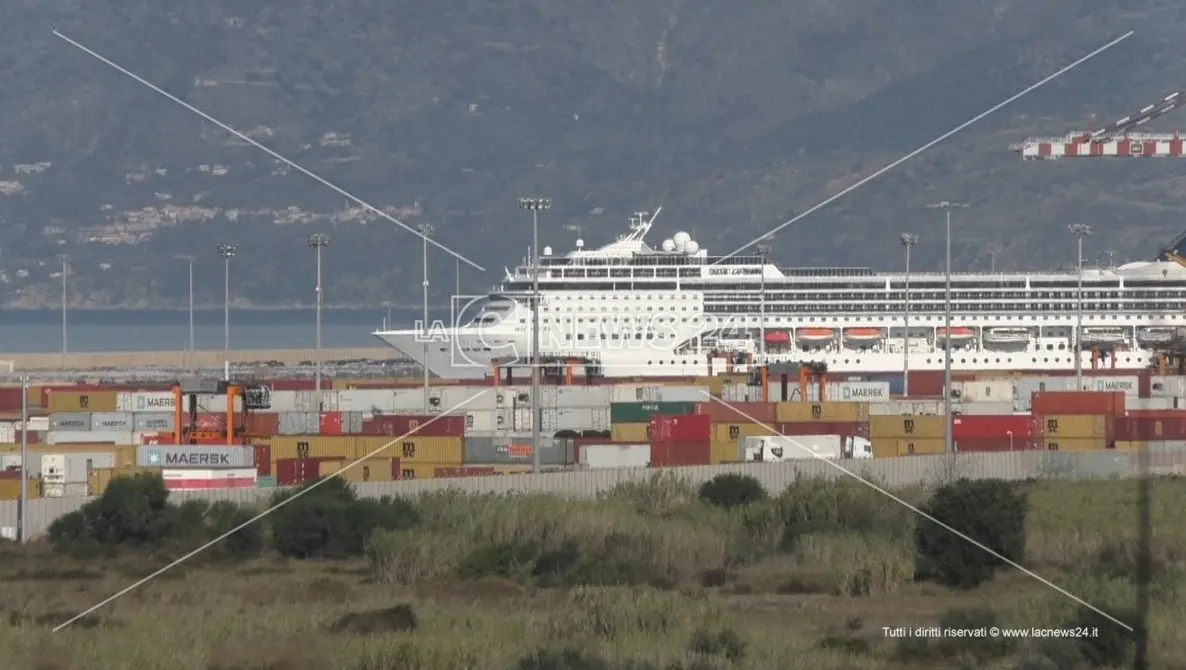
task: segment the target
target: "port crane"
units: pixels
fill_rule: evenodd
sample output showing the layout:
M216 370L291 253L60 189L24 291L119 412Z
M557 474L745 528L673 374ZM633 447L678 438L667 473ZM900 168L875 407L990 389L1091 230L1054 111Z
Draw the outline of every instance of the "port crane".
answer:
M253 411L271 409L270 389L263 385L236 383L221 381L194 379L183 379L173 384L175 414L173 444L180 445L184 444L233 445L239 440L250 436L247 430L247 415ZM199 396L213 396L223 395L227 398L225 428L213 429L199 425Z
M1027 160L1047 160L1080 157L1186 157L1183 140L1178 133L1132 133L1139 127L1186 105L1186 90L1171 93L1158 102L1148 105L1136 112L1095 130L1075 131L1061 137L1032 137L1009 147Z

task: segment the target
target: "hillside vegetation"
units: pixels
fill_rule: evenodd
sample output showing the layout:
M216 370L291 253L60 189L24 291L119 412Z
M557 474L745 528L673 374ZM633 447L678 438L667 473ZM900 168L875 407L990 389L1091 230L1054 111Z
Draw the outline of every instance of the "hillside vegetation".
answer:
M7 616L0 619L0 643L16 666L84 670L113 667L301 670L402 668L438 670L481 667L502 670L742 670L792 666L827 669L1010 668L1071 670L1124 666L1134 650L1126 630L857 483L802 478L783 492L767 492L750 477L724 474L697 489L670 473L619 487L591 501L548 495L492 496L445 492L404 499L360 499L338 479L322 483L265 518L55 635L47 630L186 552L238 527L257 511L230 503L169 503L160 477L118 478L101 498L52 525L46 545L3 548ZM1015 482L958 480L927 490L896 491L906 501L1134 627L1135 482ZM1149 623L1154 667L1173 667L1186 650L1180 627L1183 536L1175 519L1185 501L1180 479L1162 479L1153 486L1154 584ZM885 628L935 626L956 628L1088 626L1099 633L1082 640L929 640L886 635Z
M664 205L656 237L684 229L723 254L1131 28L1138 33L1122 45L778 236L775 251L783 263L898 266L897 231L919 233L918 268L937 267L941 254L938 219L922 205L938 199L965 199L974 207L960 214L954 252L959 267L986 267L989 242L1002 244L998 267L1044 266L1073 261L1067 222L1097 224L1088 255L1148 256L1180 227L1175 215L1186 197L1176 163L1153 161L1023 164L1007 145L1031 134L1063 133L1098 112L1101 122L1136 110L1186 82L1180 45L1186 33L1186 7L1169 0L1000 0L993 2L806 0L747 3L662 0L592 4L566 0L489 3L455 0L421 3L216 0L201 3L9 1L0 24L0 221L7 232L0 251L0 305L45 306L58 301L57 254L70 254L75 268L71 294L78 305L179 306L186 296L185 273L174 254L199 253L199 302L220 302L222 288L216 243L239 244L234 273L238 301L250 304L309 303L313 259L303 240L312 231L334 237L326 256L327 300L337 304L415 301L419 275L419 240L51 35L54 28L409 223L434 222L438 237L489 270L462 272L468 290L483 291L527 249L531 226L514 205L517 195L548 195L556 204L541 222L544 242L567 249L578 225L589 244L605 243L622 230L629 212ZM454 259L434 251L434 292L453 288Z

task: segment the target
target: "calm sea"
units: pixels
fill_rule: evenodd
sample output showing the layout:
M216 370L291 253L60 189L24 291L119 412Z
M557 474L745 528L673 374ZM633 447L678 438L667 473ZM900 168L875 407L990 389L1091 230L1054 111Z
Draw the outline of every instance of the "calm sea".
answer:
M189 338L189 317L186 311L79 310L70 310L67 315L68 350L73 352L183 350ZM289 310L232 310L230 314L230 348L235 349L268 349L313 348L316 342L315 312L311 309ZM415 309L396 309L389 313L386 308L349 310L322 309L322 346L328 348L380 347L382 343L371 335L388 318L399 327L410 327L420 314ZM0 310L0 353L53 353L62 351L62 315L60 310ZM194 339L198 350L221 350L224 343L224 312L220 309L195 311ZM429 315L433 318L448 318L447 314Z

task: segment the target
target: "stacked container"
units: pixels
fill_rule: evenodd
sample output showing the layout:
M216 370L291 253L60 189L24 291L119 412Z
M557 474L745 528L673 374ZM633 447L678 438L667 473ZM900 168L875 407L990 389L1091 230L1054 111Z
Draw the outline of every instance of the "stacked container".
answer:
M653 415L651 421L651 467L669 467L707 465L711 464L711 444L712 422L708 415L688 413L679 415Z
M881 458L916 455L945 454L945 417L928 415L908 416L885 416L871 416L869 433L875 458Z

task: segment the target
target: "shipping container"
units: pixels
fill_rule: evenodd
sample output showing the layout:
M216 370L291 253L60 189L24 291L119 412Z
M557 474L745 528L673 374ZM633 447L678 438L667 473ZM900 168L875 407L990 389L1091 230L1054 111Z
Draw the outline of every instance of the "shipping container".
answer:
M471 435L464 438L464 450L462 463L467 464L492 464L531 463L535 456L531 437L501 436L480 437ZM541 465L571 465L576 462L574 441L569 439L541 438L542 444L539 455Z
M55 391L49 395L49 409L53 412L117 412L117 399L118 393L114 391L89 391L77 392Z
M6 479L0 480L0 500L19 500L21 492L21 481L19 477L18 478ZM26 495L28 499L37 499L42 497L42 491L43 487L41 478L33 477L26 482Z
M776 403L753 402L747 403L725 403L714 401L697 403L696 413L710 416L713 423L763 423L773 425L776 421Z
M999 452L1012 451L1023 451L1035 449L1035 445L1031 438L1024 438L1016 436L1001 438L956 438L954 446L957 452L964 453Z
M162 475L167 491L194 491L255 488L258 474L254 468L223 468L219 469L168 469L162 470Z
M244 432L251 435L267 436L271 436L279 434L279 414L272 412L251 412L238 417L242 419Z
M946 453L945 438L911 438L889 437L874 437L871 439L874 458L891 458L918 455L934 455Z
M704 440L699 442L652 442L651 447L651 467L673 467L711 465L711 446L710 441Z
M1042 392L1073 391L1077 388L1074 376L1046 376L1044 377L1023 377L1015 380L1015 406L1017 410L1027 412L1032 410L1032 394Z
M400 436L409 435L419 437L461 437L465 435L466 419L465 414L433 415L392 414L394 415L378 415L363 423L363 434L370 435Z
M742 461L742 441L720 441L713 439L710 444L710 464L736 463ZM649 444L648 446L648 458L649 456Z
M1125 410L1124 393L1120 392L1056 391L1047 391L1033 394L1031 413L1036 416L1065 415L1091 415L1114 416L1123 414Z
M696 403L709 401L710 392L707 386L660 386L656 388L656 400L660 402L691 402Z
M468 466L424 463L418 464L411 464L399 463L400 479L407 480L503 476L530 473L531 466L514 466L510 465L494 466Z
M594 430L599 431L611 429L610 417L608 408L565 408L563 409L542 409L541 431L553 433L564 430L579 431Z
M1000 379L998 380L984 380L960 382L953 397L957 397L966 403L996 402L1004 402L1012 405L1015 399L1015 386L1012 379Z
M403 463L420 463L459 464L463 463L464 445L462 437L427 437L413 436L400 439L383 436L379 437L355 437L356 445L355 451L350 457L356 459L370 456L399 458ZM380 453L373 453L381 449Z
M339 436L344 434L343 425L343 418L341 412L321 412L319 420L319 425L318 434L328 436L335 435Z
M316 379L304 378L299 379L279 379L268 382L268 386L274 391L312 391L316 389ZM329 377L323 376L321 380L321 389L327 389L334 388L335 381Z
M1017 441L1028 440L1034 435L1034 419L1028 415L986 416L961 415L953 418L952 429L953 439L958 441L1007 438L1011 436Z
M259 474L268 476L272 475L272 466L273 460L271 454L271 447L267 444L253 444L251 447L254 453L254 466Z
M136 463L137 467L155 467L175 469L190 468L206 469L227 468L241 469L246 468L255 468L255 449L249 446L222 446L176 445L178 446L142 446L137 449Z
M90 471L88 478L89 495L96 496L101 496L113 480L123 477L146 476L153 476L160 477L160 470L132 467L117 467L115 468L95 468Z
M344 460L323 460L319 462L319 477L322 478L334 476L338 476L351 483L380 482L391 481L395 480L392 461L399 459L383 458L365 459L349 468L354 461Z
M363 429L364 413L355 411L342 412L343 422L343 433L353 435L359 435L363 434Z
M655 442L682 442L686 441L697 442L708 441L712 439L712 428L711 417L704 415L689 414L676 416L660 415L653 415L651 422L651 439Z
M90 431L92 428L92 415L89 413L55 413L50 415L49 420L49 430L55 431L82 432Z
M97 412L91 414L91 430L99 432L133 432L134 428L133 414L124 412Z
M17 431L13 422L0 422L0 444L17 444Z
M395 409L395 391L391 389L353 389L349 390L339 390L335 392L337 406L339 411L348 412L360 412L371 414L392 413Z
M40 475L47 484L64 484L82 482L88 482L88 474L90 470L97 468L112 468L117 466L115 454L110 452L88 453L46 454L41 456Z
M330 437L314 436L274 436L265 440L258 439L254 441L265 443L270 446L271 456L275 461L286 460L298 460L316 458L330 458L335 459L354 458L357 441L361 438L334 436Z
M844 402L866 403L873 402L886 402L890 400L891 393L890 384L885 382L844 381L825 384L825 400L831 402L835 401ZM808 399L813 400L818 400L818 390L817 397Z
M613 400L611 388L606 386L564 386L558 387L550 386L541 388L541 406L562 409L594 408L607 410Z
M612 425L611 432L611 440L616 443L632 443L649 442L650 438L651 428L651 423L620 423Z
M1041 416L1035 417L1034 426L1034 436L1050 439L1078 439L1082 438L1101 439L1108 439L1113 425L1113 417L1081 415L1062 415L1060 416Z
M944 400L928 400L908 399L904 398L892 400L886 403L879 403L871 404L869 410L870 416L918 416L922 415L939 416L945 414Z
M306 412L287 411L279 413L278 435L318 435L321 423L320 414L315 412Z
M946 418L942 416L872 416L869 420L871 438L899 438L915 440L937 438L941 440L945 437Z
M1186 438L1186 413L1178 411L1165 412L1165 418L1155 418L1151 416L1135 416L1117 417L1114 421L1114 439L1118 441L1182 440Z
M192 428L197 431L208 432L212 432L225 434L227 426L227 415L223 413L202 412L197 414L196 421ZM187 425L190 420L189 416L183 416L183 425Z
M1174 398L1168 397L1160 397L1140 398L1126 397L1126 414L1130 415L1134 412L1145 411L1158 411L1171 410L1175 409L1175 405Z
M942 397L944 393L944 370L910 370L909 375L909 391L911 397L922 397L937 396Z
M952 410L954 415L975 416L998 416L1019 415L1016 411L1014 402L960 402L953 404Z
M714 423L712 427L711 440L714 444L723 445L731 445L731 448L737 449L742 440L747 437L778 435L778 430L774 426L751 423Z
M131 430L138 432L170 432L174 430L175 426L175 414L166 412L141 412L132 415L132 422L133 426Z
M1151 377L1150 384L1150 396L1155 397L1180 398L1186 397L1186 376L1177 375L1161 376L1156 375Z
M1129 397L1136 398L1140 396L1140 383L1138 375L1127 375L1123 376L1109 376L1083 377L1082 391L1101 392L1119 392Z
M803 435L838 435L844 437L862 437L867 438L869 434L869 426L867 422L797 422L795 423L780 423L775 426L777 433L788 436Z
M176 409L176 395L171 391L163 392L122 392L117 395L117 402L116 411L125 412L166 412L173 413Z
M125 445L137 445L135 434L131 432L70 431L50 431L45 439L48 444L79 444L83 443Z
M647 444L591 444L582 446L580 466L589 469L644 468L650 466L651 456L651 446Z
M25 398L24 390L19 386L13 387L0 387L0 411L21 411Z
M1100 438L1071 438L1051 437L1047 436L1043 443L1044 448L1049 451L1081 452L1084 451L1101 451L1107 449L1107 440Z
M686 415L695 413L698 403L686 402L616 402L610 405L610 418L611 424L626 424L649 423L654 414L672 415Z
M319 472L319 462L326 459L318 458L294 459L288 458L276 459L274 469L277 486L282 487L303 485L317 480Z
M777 403L775 413L777 423L792 423L816 421L829 422L863 422L869 420L869 407L868 403L848 402L824 402L820 403L800 402Z

